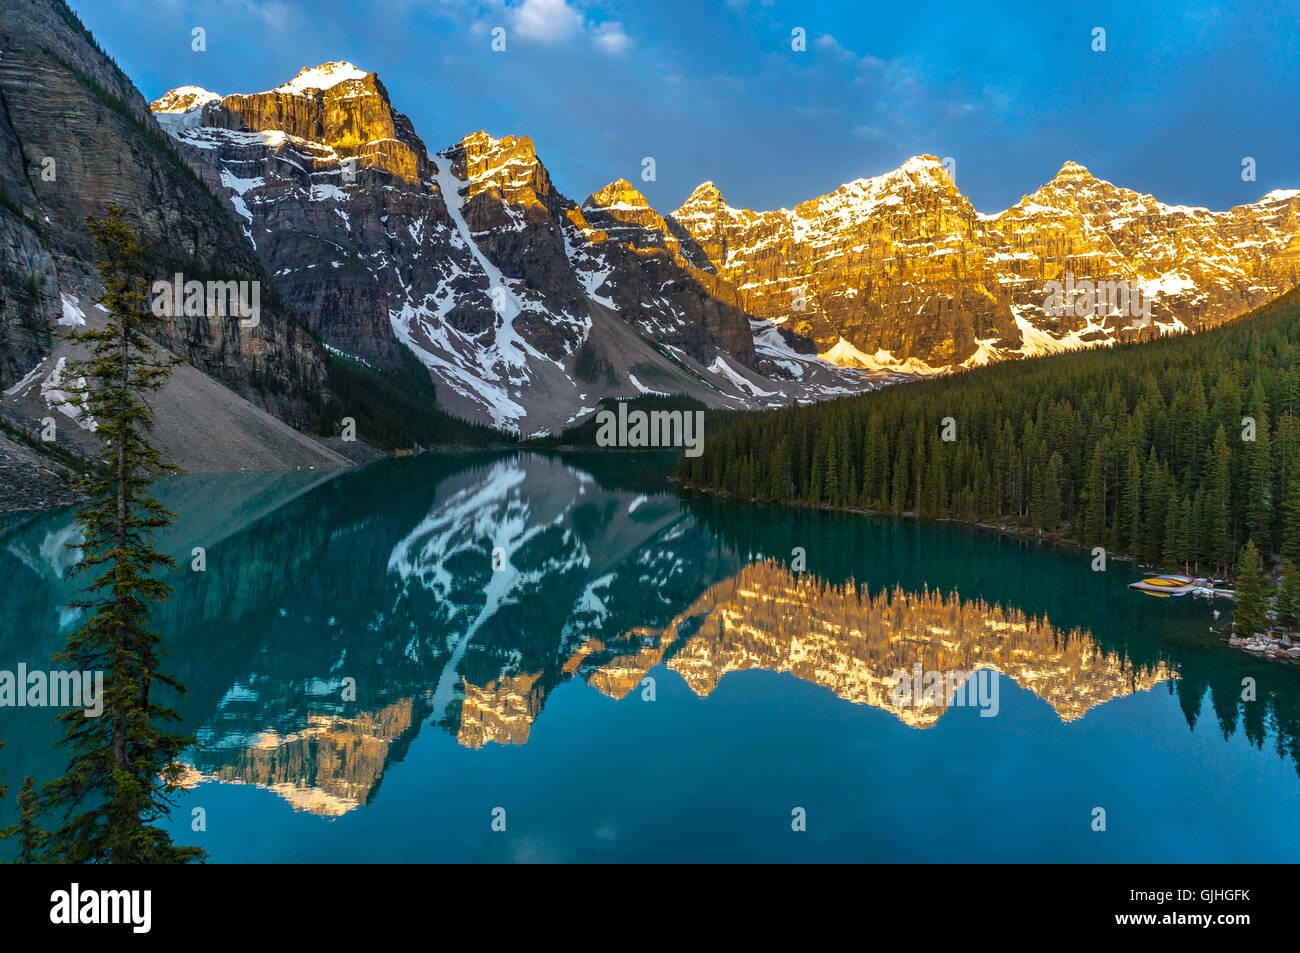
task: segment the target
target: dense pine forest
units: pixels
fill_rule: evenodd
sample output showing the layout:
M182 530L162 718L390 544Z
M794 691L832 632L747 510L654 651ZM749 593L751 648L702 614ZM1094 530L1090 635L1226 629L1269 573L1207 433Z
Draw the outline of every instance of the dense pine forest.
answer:
M895 386L857 398L731 418L707 433L703 456L679 459L676 476L687 487L748 499L1023 526L1135 557L1140 564L1220 574L1230 572L1248 539L1263 554L1280 553L1300 565L1300 292L1298 288L1222 329L1144 343L999 364L931 381Z

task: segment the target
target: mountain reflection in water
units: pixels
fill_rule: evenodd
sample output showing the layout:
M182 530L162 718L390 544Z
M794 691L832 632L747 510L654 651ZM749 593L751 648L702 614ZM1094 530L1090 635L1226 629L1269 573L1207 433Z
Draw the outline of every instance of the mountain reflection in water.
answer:
M1279 754L1294 761L1300 716L1296 690L1273 669L1221 649L1204 610L1131 598L1123 571L1095 574L1078 554L965 528L678 499L664 479L672 458L624 455L596 458L516 453L394 459L354 472L161 483L163 499L180 517L163 542L186 566L191 546L207 547L207 571L178 573L172 598L154 616L173 651L168 664L191 691L179 710L197 739L186 784L258 785L303 812L336 818L376 802L383 777L403 762L423 729L446 733L465 749L523 745L546 727L545 706L559 687L574 680L617 700L678 678L699 698L710 699L727 673L774 672L826 690L842 703L875 708L928 735L945 717L945 705L903 706L892 699L896 671L992 671L1052 708L1058 726L1083 721L1100 705L1157 688L1177 695L1189 726L1197 725L1207 691L1224 740L1242 731L1257 748L1271 737ZM76 539L69 512L11 525L0 539L0 570L22 582L6 598L5 658L47 659L76 622L66 543ZM0 752L6 776L58 772L57 754L37 749L55 733L39 731ZM1260 705L1239 702L1243 675L1259 679ZM788 569L794 546L807 548L809 571Z

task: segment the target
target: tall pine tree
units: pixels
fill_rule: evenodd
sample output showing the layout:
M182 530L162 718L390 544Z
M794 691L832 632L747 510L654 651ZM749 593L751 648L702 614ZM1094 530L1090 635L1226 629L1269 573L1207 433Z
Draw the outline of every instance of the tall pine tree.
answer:
M1286 561L1282 568L1282 577L1277 590L1275 602L1278 623L1287 629L1293 631L1300 627L1300 572L1294 564Z
M1208 485L1204 500L1203 520L1200 524L1202 538L1198 547L1199 552L1207 557L1217 570L1225 570L1229 564L1233 551L1233 538L1231 534L1231 484L1230 457L1225 429L1220 424L1215 435L1208 466Z
M153 823L168 815L180 768L174 761L190 740L161 727L180 717L159 699L160 688L183 692L181 685L160 669L161 637L147 628L151 605L166 598L170 588L156 574L175 562L153 548L153 532L170 524L172 517L149 493L154 476L169 469L150 442L151 413L144 397L164 384L173 362L159 354L148 336L160 320L145 306L144 263L147 255L115 207L110 207L106 219L86 219L95 247L103 294L95 299L107 312L105 327L81 329L68 336L90 352L68 376L86 380L78 394L101 442L97 467L83 480L81 489L89 500L76 518L84 536L78 570L97 573L88 586L89 596L77 605L92 611L88 621L70 636L55 660L75 670L104 672L103 713L94 719L75 709L61 714L70 759L65 774L44 787L47 804L63 816L49 843L49 859L62 862L159 863L186 862L204 857L202 849L174 846L168 833Z
M1300 467L1296 467L1283 509L1281 553L1295 565L1300 566Z
M1241 551L1236 578L1236 607L1234 621L1234 634L1244 637L1262 633L1267 629L1266 602L1264 587L1265 580L1261 557L1252 540L1248 541Z
M1244 522L1247 533L1263 553L1272 551L1273 489L1273 477L1271 455L1271 432L1268 414L1260 408L1255 413L1255 440L1245 442L1245 477ZM1263 407L1264 396L1257 385L1252 403L1256 407Z

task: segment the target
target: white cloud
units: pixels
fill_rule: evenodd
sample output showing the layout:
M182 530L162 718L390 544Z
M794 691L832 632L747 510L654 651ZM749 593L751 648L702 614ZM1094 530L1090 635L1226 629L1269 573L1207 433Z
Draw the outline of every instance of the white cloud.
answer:
M594 42L599 49L610 54L621 54L629 47L631 42L620 22L610 22L599 25L595 29Z
M512 24L514 32L523 38L548 43L561 41L582 28L582 16L564 0L524 0L523 5L512 9Z
M582 12L569 0L524 0L517 5L507 4L505 8L511 35L520 39L546 45L555 45L576 36L588 39L603 53L617 55L626 52L633 44L621 21L610 21L598 24L585 19ZM499 10L499 0L490 5ZM483 20L475 25L482 26Z
M814 48L835 52L845 53L847 52L841 44L830 34L820 34L814 40Z
M859 70L866 72L877 71L886 65L882 60L869 54L861 56L846 48L832 34L820 34L812 41L815 49L840 57L855 64Z

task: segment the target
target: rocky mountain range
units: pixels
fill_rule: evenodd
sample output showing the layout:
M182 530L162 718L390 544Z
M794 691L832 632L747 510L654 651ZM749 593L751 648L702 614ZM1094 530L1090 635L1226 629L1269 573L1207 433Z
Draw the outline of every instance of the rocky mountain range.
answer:
M184 451L197 394L224 387L262 416L222 399L198 399L227 415L193 440L244 442L240 466L264 466L294 439L276 425L325 434L338 430L330 360L402 381L427 369L441 409L524 436L555 433L590 416L604 398L686 393L715 408L764 408L852 394L889 382L1003 359L1217 325L1293 287L1300 279L1300 191L1278 191L1224 212L1176 206L1109 184L1071 162L1050 182L996 216L977 213L937 158L922 156L789 209L759 212L735 208L707 181L671 214L657 211L631 182L619 178L578 202L559 192L529 137L473 133L431 152L376 74L341 61L308 68L272 91L227 95L181 86L148 105L62 0L13 0L0 15L0 411L26 428L52 410L76 419L60 375L71 354L59 342L61 328L94 320L97 283L83 218L116 203L152 249L159 276L259 282L264 288L260 321L247 328L233 315L170 316L160 342L202 376L159 404L182 464L213 466L213 448L188 459ZM1150 302L1150 322L1105 307L1046 309L1050 282L1123 282ZM338 465L343 458L302 449L296 465Z
M685 392L721 407L768 406L855 392L874 385L873 378L820 362L807 346L798 351L769 325L756 335L739 296L687 238L685 245L627 182L614 183L579 205L556 190L530 139L473 133L433 155L394 106L378 77L341 61L303 70L292 80L266 93L221 96L192 86L173 90L151 105L191 166L243 218L245 232L287 301L319 331L328 346L368 364L390 366L394 348L407 347L426 365L438 385L439 403L458 414L528 435L555 431L593 412L602 397Z
M707 255L710 264L742 293L746 310L814 340L820 353L838 363L867 367L909 366L918 372L1044 353L1170 331L1199 330L1222 324L1300 284L1300 190L1273 191L1254 203L1221 211L1170 205L1102 180L1069 161L1051 181L998 215L981 215L958 190L940 159L922 155L885 174L851 183L788 210L757 212L729 207L714 183L703 183L671 217ZM1115 308L1077 306L1065 314L1045 313L1046 285L1069 275L1076 282L1122 282L1151 302L1148 326Z
M1072 161L1050 182L997 216L978 213L936 157L917 156L890 173L856 181L790 209L760 212L734 208L706 181L673 213L662 214L626 179L618 179L577 203L558 192L529 138L476 132L431 155L376 76L347 63L327 63L265 93L222 96L193 86L172 90L151 107L191 165L245 219L245 232L292 306L318 329L328 345L365 361L385 362L399 343L413 350L438 382L440 402L462 415L527 435L553 431L587 416L601 398L651 392L691 393L714 407L771 406L850 393L893 378L1221 324L1297 284L1300 267L1300 191L1278 191L1225 212L1169 205L1098 179ZM1148 307L1147 321L1109 304L1046 310L1048 282L1120 282Z

